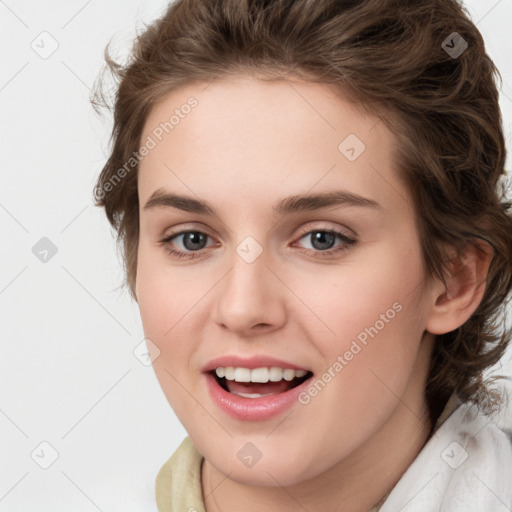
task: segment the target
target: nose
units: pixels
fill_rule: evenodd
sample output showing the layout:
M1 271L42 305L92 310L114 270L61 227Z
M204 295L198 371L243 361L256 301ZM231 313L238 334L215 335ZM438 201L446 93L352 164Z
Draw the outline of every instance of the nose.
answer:
M234 251L231 261L232 267L222 280L217 289L216 301L214 311L214 320L217 325L241 337L247 337L269 333L283 326L286 321L286 309L285 300L286 289L274 273L279 274L275 269L270 269L270 258L266 257L265 250L254 262L248 262Z

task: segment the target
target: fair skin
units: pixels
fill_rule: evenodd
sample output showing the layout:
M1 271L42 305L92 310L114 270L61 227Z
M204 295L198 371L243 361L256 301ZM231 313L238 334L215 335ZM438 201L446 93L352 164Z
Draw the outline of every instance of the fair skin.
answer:
M472 250L447 280L448 290L440 280L425 278L411 197L392 165L393 136L383 123L337 97L324 85L295 81L264 82L248 75L211 82L190 84L168 93L150 112L140 141L193 95L199 104L142 159L139 171L140 230L136 290L145 336L158 346L161 355L152 363L165 395L205 461L202 467L202 487L207 511L270 510L277 511L312 510L366 512L390 491L427 441L431 427L424 392L434 335L455 329L469 317L481 300L489 259ZM284 413L262 421L233 418L218 406L209 395L202 370L209 361L227 354L245 357L262 354L290 362L313 373L312 381L321 377L368 327L379 325L378 332L307 404L296 402ZM271 208L286 196L319 193L341 189L374 201L378 206L344 204L276 215ZM188 212L172 206L143 207L157 189L207 202L216 209L218 216ZM358 158L350 162L337 147L350 134L355 134L367 147ZM235 249L248 235L254 238L263 252L249 264ZM243 464L236 453L250 441L262 456L251 468ZM201 248L179 235L164 247L158 241L185 230L207 234ZM310 232L338 231L356 242L335 237L327 248L315 241ZM384 323L375 323L395 304L393 318ZM180 259L168 252L167 247L194 257ZM325 257L322 251L341 249Z

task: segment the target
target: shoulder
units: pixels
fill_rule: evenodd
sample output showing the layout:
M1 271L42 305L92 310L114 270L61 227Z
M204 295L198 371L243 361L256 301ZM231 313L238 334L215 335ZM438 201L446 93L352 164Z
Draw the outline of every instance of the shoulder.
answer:
M187 436L173 454L162 466L157 475L155 485L155 493L158 511L163 512L187 511L204 512L204 506L202 498L201 471L203 456L196 448L191 439Z

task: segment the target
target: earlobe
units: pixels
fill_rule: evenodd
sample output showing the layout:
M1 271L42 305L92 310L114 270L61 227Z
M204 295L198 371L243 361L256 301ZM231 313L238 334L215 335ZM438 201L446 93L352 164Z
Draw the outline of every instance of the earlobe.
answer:
M493 250L489 243L481 239L475 239L474 242L469 242L459 257L455 256L449 266L449 272L445 279L445 285L439 279L433 289L432 302L429 316L427 320L426 330L433 334L443 334L455 330L466 322L476 310L482 299L485 289L489 267L493 257Z

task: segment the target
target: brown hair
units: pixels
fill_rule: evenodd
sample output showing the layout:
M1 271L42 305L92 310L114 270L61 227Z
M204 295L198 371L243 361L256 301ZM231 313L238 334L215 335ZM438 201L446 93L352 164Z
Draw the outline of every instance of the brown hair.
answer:
M221 76L258 73L268 79L280 79L286 74L329 85L370 112L377 113L397 137L396 166L413 197L426 274L444 277L448 262L446 243L458 250L480 238L487 241L494 251L483 299L472 317L458 329L436 337L426 392L431 418L434 422L452 392L489 411L495 410L500 397L483 378L483 371L501 359L512 333L504 327L505 305L512 283L512 222L509 205L498 183L503 172L506 153L495 78L501 76L485 50L483 38L463 7L454 0L176 0L163 15L137 35L127 64L117 64L105 48L106 70L110 70L117 82L111 152L94 189L96 205L103 207L122 247L126 276L131 296L136 300L135 289L139 227L137 184L138 154L143 126L152 107L168 92L192 81L210 81ZM90 99L95 107L110 107L104 93L104 84L100 76Z

